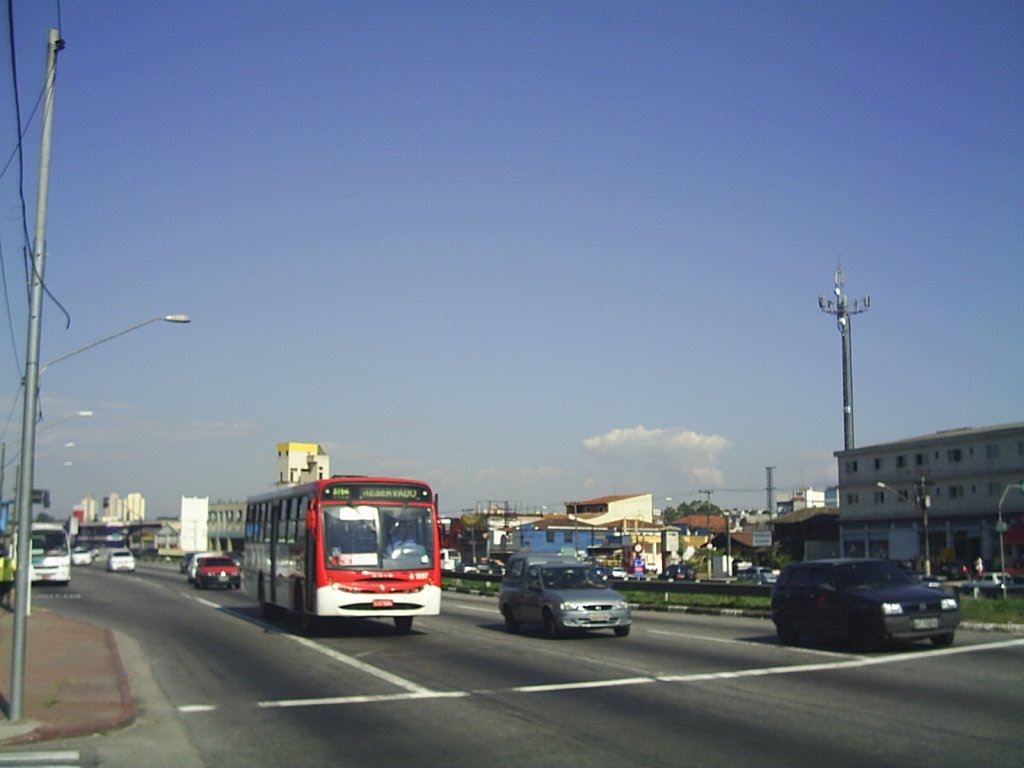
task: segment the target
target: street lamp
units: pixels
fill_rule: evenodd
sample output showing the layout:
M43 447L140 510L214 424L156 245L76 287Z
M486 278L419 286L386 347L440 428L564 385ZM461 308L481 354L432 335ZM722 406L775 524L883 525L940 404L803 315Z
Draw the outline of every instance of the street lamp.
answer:
M183 314L169 314L156 316L133 325L71 351L42 365L39 370L40 375L50 366L89 349L149 324L160 321L182 324L186 324L191 322L190 316Z
M41 295L41 279L33 280L32 315L29 326L29 340L23 384L25 389L23 406L21 460L17 500L17 542L15 582L15 600L13 626L11 688L8 717L12 723L21 720L24 690L25 654L27 635L27 618L30 608L28 587L30 583L29 566L31 559L31 515L34 474L36 427L36 411L38 403L39 377L48 367L96 346L154 322L190 323L190 316L182 314L160 315L135 324L71 351L41 366L38 362ZM43 243L42 233L37 233L37 243ZM42 275L42 269L37 267L37 274ZM56 30L51 30L52 38Z
M911 503L909 499L882 481L875 482L877 487L891 491L901 500L908 504L916 511L920 511L922 516L924 543L924 569L926 577L931 575L929 528L928 510L930 506L930 499L925 491L927 484L923 475L917 483L917 497L918 507Z
M1004 548L1004 535L1007 528L1002 516L1002 509L1003 503L1009 491L1016 489L1024 493L1024 482L1019 484L1009 485L1005 486L997 506L997 525L996 529L999 537L1000 566L1001 592L1004 599L1006 596L1006 590L1005 553Z

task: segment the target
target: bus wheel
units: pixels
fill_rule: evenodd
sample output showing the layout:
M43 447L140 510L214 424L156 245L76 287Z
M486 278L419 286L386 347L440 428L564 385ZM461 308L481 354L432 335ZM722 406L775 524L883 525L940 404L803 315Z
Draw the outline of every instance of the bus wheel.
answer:
M400 634L406 634L410 632L413 624L413 617L409 616L399 616L394 618L395 630Z
M297 613L298 625L301 633L305 635L310 635L315 633L318 623L318 617L306 609L304 595L304 589L300 586L296 586L294 597L294 606Z

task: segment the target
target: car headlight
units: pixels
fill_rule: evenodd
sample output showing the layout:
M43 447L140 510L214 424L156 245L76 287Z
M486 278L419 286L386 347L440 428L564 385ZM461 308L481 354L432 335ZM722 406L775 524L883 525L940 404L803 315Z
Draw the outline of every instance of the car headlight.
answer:
M621 600L614 603L614 610L626 610L629 606L628 602L624 600Z
M958 602L955 598L951 597L947 597L942 599L940 605L942 611L958 610Z
M899 603L894 603L886 602L881 604L882 614L887 616L898 615L902 615L903 613L902 605Z
M561 603L559 607L563 611L579 611L584 610L584 606L582 603L567 601Z

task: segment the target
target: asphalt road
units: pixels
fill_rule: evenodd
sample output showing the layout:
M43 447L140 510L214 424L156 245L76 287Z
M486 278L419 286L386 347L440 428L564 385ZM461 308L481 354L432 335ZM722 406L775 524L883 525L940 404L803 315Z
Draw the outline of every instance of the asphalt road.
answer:
M68 589L34 590L33 599L53 610L113 628L152 675L139 722L125 731L46 747L80 749L82 766L217 766L532 766L786 766L1021 766L1024 753L1024 638L1017 635L961 631L953 648L899 647L865 655L829 645L778 646L770 621L636 611L631 637L619 640L609 632L551 641L532 630L511 636L503 630L496 599L446 593L440 618L417 619L411 635L396 635L390 622L362 621L333 625L312 638L301 637L285 624L263 622L253 601L237 591L197 591L175 570L142 565L136 574L108 574L98 565L77 569Z

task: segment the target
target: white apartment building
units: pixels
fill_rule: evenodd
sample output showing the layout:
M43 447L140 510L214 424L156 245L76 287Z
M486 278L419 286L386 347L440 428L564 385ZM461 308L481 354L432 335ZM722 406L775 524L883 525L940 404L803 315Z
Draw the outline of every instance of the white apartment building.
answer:
M1022 522L1024 495L1019 488L1024 479L1024 422L981 428L962 428L837 452L840 502L840 551L849 556L875 556L922 561L924 554L924 532L927 519L928 551L934 573L943 561L970 561L979 555L992 565L999 557L998 517L1002 498L1002 518L1009 528ZM1007 562L1020 553L1007 552Z
M330 461L329 457L320 445L312 443L285 442L277 444L277 487L294 485L330 477Z

